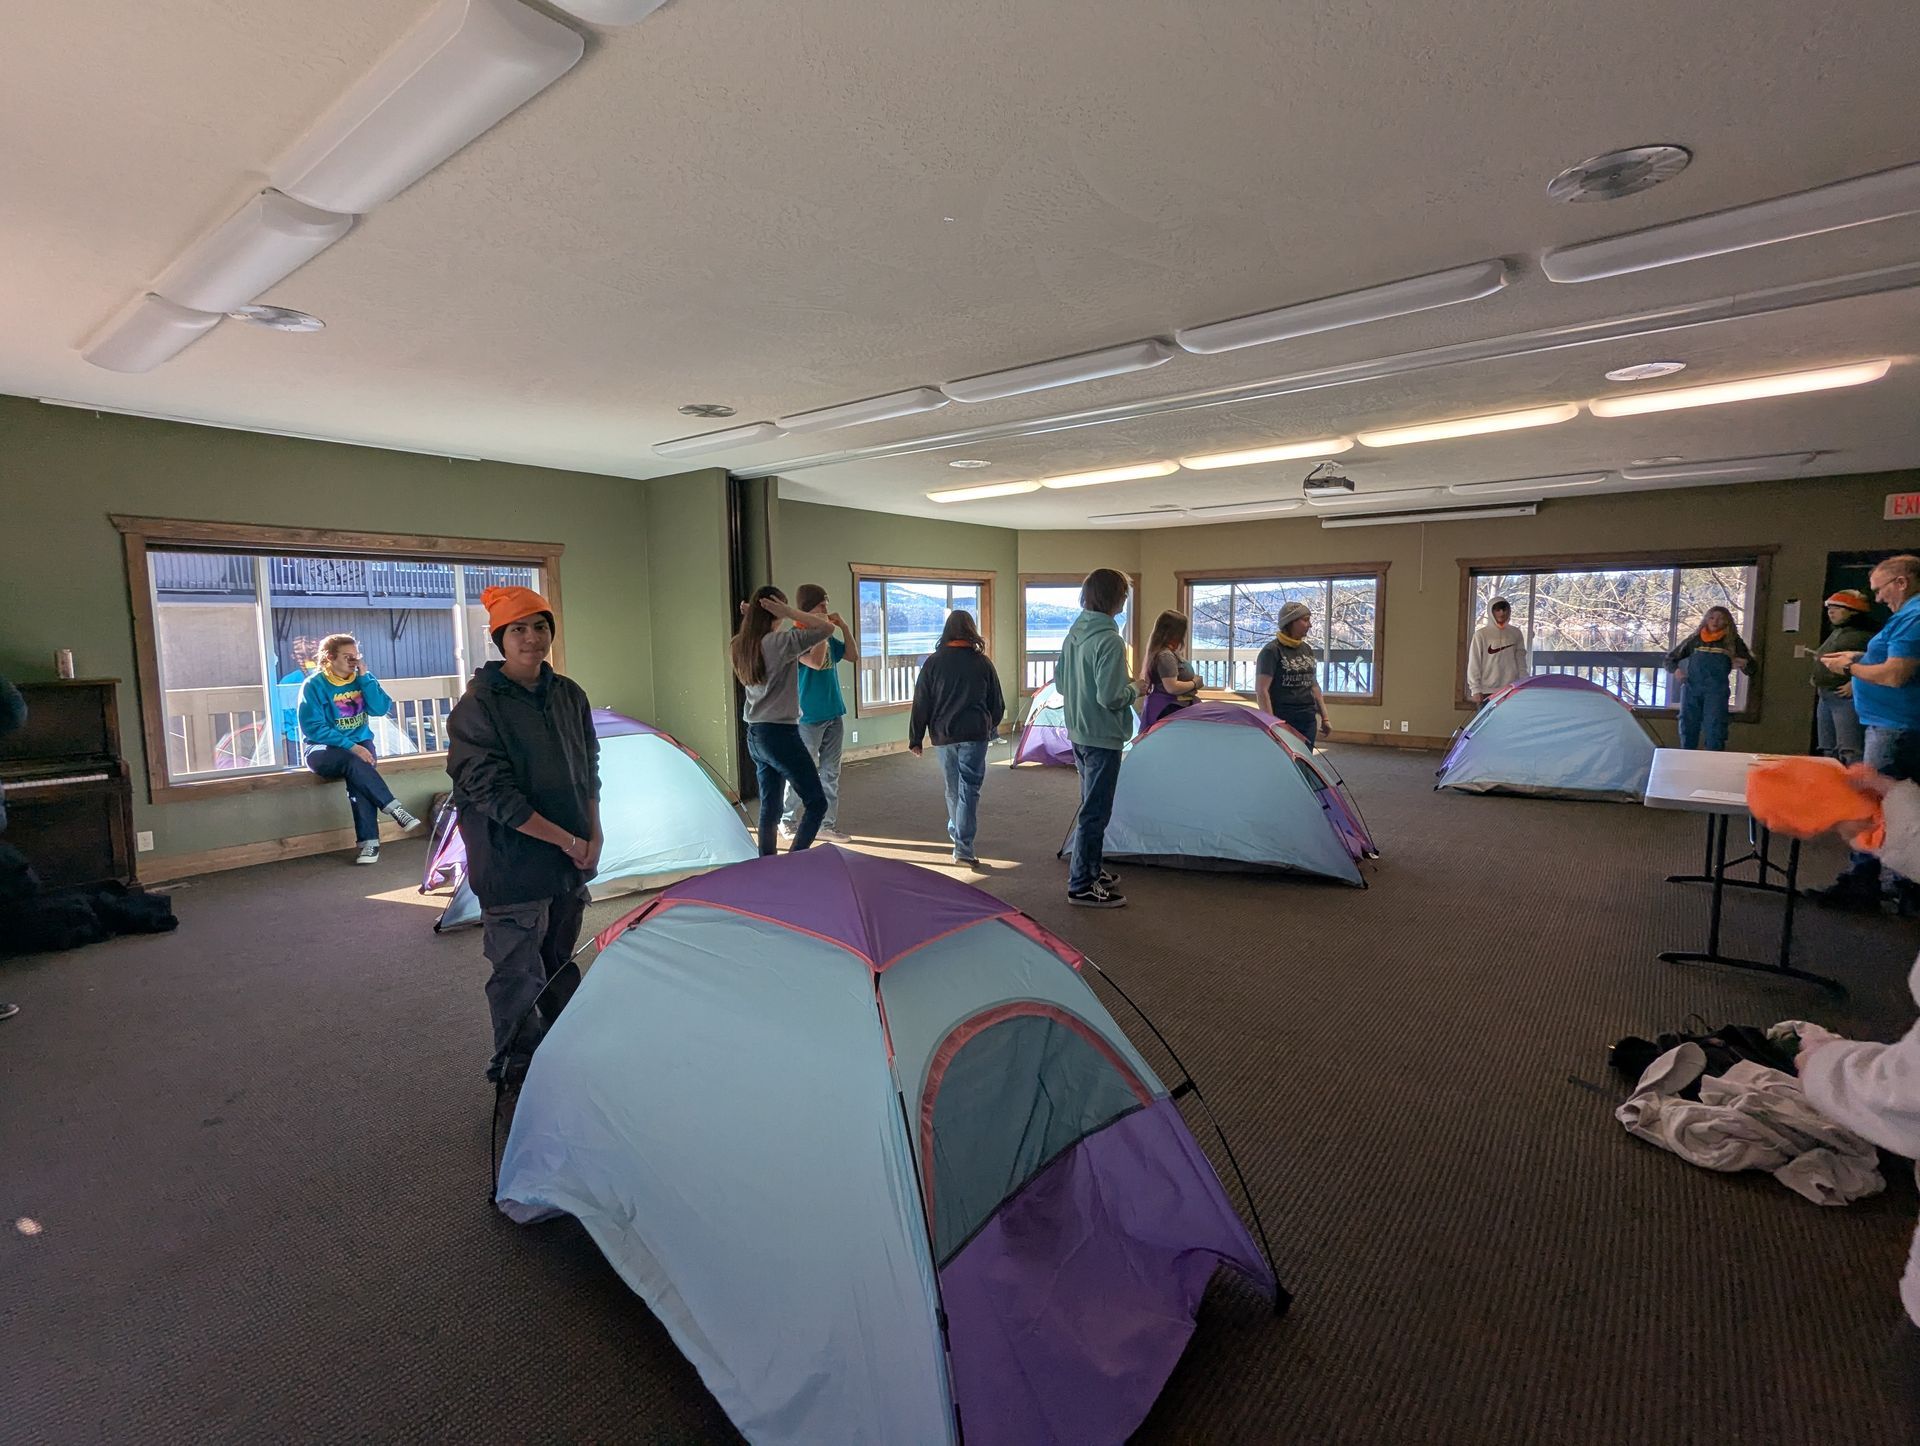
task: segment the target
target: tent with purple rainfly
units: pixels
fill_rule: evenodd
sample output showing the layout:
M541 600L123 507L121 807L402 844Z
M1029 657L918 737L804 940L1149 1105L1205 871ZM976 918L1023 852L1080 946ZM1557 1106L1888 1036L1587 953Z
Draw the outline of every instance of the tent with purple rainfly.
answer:
M515 1114L496 1189L499 1208L519 1223L572 1214L671 1332L737 1427L754 1443L1122 1442L1144 1419L1193 1332L1195 1311L1217 1267L1229 1266L1284 1307L1288 1299L1175 1104L1192 1082L1167 1090L1082 977L1083 956L1000 899L922 868L825 846L742 864L673 886L603 933L593 968L536 1053Z
M1051 682L1034 695L1010 763L1014 767L1028 763L1075 767L1072 743L1067 731L1064 700L1057 686ZM1140 722L1136 712L1133 723L1135 737L1140 731Z
M697 754L657 727L599 707L591 713L600 745L601 815L605 840L597 876L590 887L596 899L663 886L685 877L757 856L757 847L728 795ZM482 910L466 879L466 849L450 799L436 816L420 893L452 885L454 890L434 928L437 933L480 923Z

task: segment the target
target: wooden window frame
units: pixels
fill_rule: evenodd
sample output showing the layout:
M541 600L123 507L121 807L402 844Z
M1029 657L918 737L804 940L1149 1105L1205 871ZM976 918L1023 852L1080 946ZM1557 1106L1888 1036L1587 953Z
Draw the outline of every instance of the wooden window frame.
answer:
M999 579L998 571L987 569L961 569L851 563L850 567L852 627L860 658L864 660L869 654L860 619L860 583L868 579L884 581L896 579L979 583L981 591L981 614L977 621L981 633L991 649L993 635L994 595ZM908 713L911 708L911 700L895 703L869 705L863 701L856 662L854 694L854 717L863 718Z
M313 555L453 563L524 563L540 567L543 591L557 619L552 664L561 671L565 663L560 570L564 544L302 528L109 514L109 521L122 534L132 614L136 674L146 766L148 799L155 805L326 783L308 771L292 769L233 778L173 782L168 773L164 703L148 547L278 555ZM437 752L381 760L383 773L442 768L446 754Z
M1460 580L1458 608L1455 710L1473 712L1479 707L1466 695L1465 678L1469 647L1478 621L1473 612L1475 574L1674 568L1720 565L1751 567L1756 572L1751 611L1751 635L1746 638L1753 655L1753 680L1764 672L1765 635L1772 566L1778 543L1736 547L1640 550L1629 552L1529 555L1520 557L1459 558ZM1762 688L1749 685L1746 707L1729 715L1734 722L1757 723L1762 719ZM1676 718L1678 707L1632 708L1639 717ZM1534 640L1530 633L1528 640L1529 658L1533 654Z
M1330 580L1370 577L1376 582L1375 639L1373 653L1372 690L1367 694L1323 693L1328 705L1375 707L1383 705L1383 695L1387 637L1385 623L1390 561L1363 561L1346 564L1312 564L1224 569L1206 569L1175 572L1176 586L1182 609L1191 620L1193 613L1191 592L1194 585L1262 580L1286 581L1295 579ZM1233 697L1247 696L1234 692Z
M1016 642L1016 693L1027 693L1025 682L1027 658L1025 636L1026 593L1029 585L1048 586L1078 586L1084 583L1087 573L1042 572L1017 574L1017 603L1018 627ZM1124 639L1134 659L1139 660L1142 643L1142 582L1140 573L1120 570L1127 577L1131 591L1132 610Z

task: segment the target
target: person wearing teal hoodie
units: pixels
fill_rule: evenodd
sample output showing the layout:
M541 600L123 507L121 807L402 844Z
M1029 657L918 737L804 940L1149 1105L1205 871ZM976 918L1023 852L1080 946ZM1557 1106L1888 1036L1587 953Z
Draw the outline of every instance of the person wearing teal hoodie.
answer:
M1112 811L1122 753L1133 732L1132 708L1143 692L1133 681L1115 616L1125 608L1129 592L1128 578L1117 570L1102 568L1087 575L1081 590L1082 611L1063 640L1053 683L1063 697L1063 709L1083 793L1074 828L1068 903L1083 907L1114 908L1125 904L1115 877L1103 868L1104 836Z
M371 719L388 715L394 705L375 676L364 670L357 641L351 634L334 634L321 641L318 667L301 687L297 712L307 767L322 778L344 780L354 821L357 844L356 864L376 864L379 859L379 813L386 812L403 831L419 827L419 820L397 802L377 770Z

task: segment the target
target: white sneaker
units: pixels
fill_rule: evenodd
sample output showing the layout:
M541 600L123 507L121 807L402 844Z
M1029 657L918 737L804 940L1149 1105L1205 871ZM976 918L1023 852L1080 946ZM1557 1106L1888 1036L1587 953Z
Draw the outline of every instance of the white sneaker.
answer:
M421 826L421 820L413 815L396 801L385 810L402 832L412 830Z
M360 843L357 854L353 862L357 865L370 865L377 864L380 859L380 846L378 842L370 840Z
M851 836L834 827L823 826L818 831L815 838L836 843L847 843L852 841Z

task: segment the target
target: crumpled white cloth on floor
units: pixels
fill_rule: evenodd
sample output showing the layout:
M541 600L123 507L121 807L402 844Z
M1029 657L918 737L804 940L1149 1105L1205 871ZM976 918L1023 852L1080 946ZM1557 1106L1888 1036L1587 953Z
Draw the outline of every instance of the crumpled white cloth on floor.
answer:
M1659 1057L1646 1069L1633 1094L1615 1113L1628 1132L1668 1150L1693 1164L1718 1171L1767 1170L1782 1184L1819 1205L1843 1205L1878 1193L1885 1187L1873 1144L1819 1114L1806 1100L1797 1077L1742 1060L1721 1075L1704 1077L1706 1055L1698 1044L1687 1043ZM1683 1100L1678 1093L1700 1078L1700 1101Z

